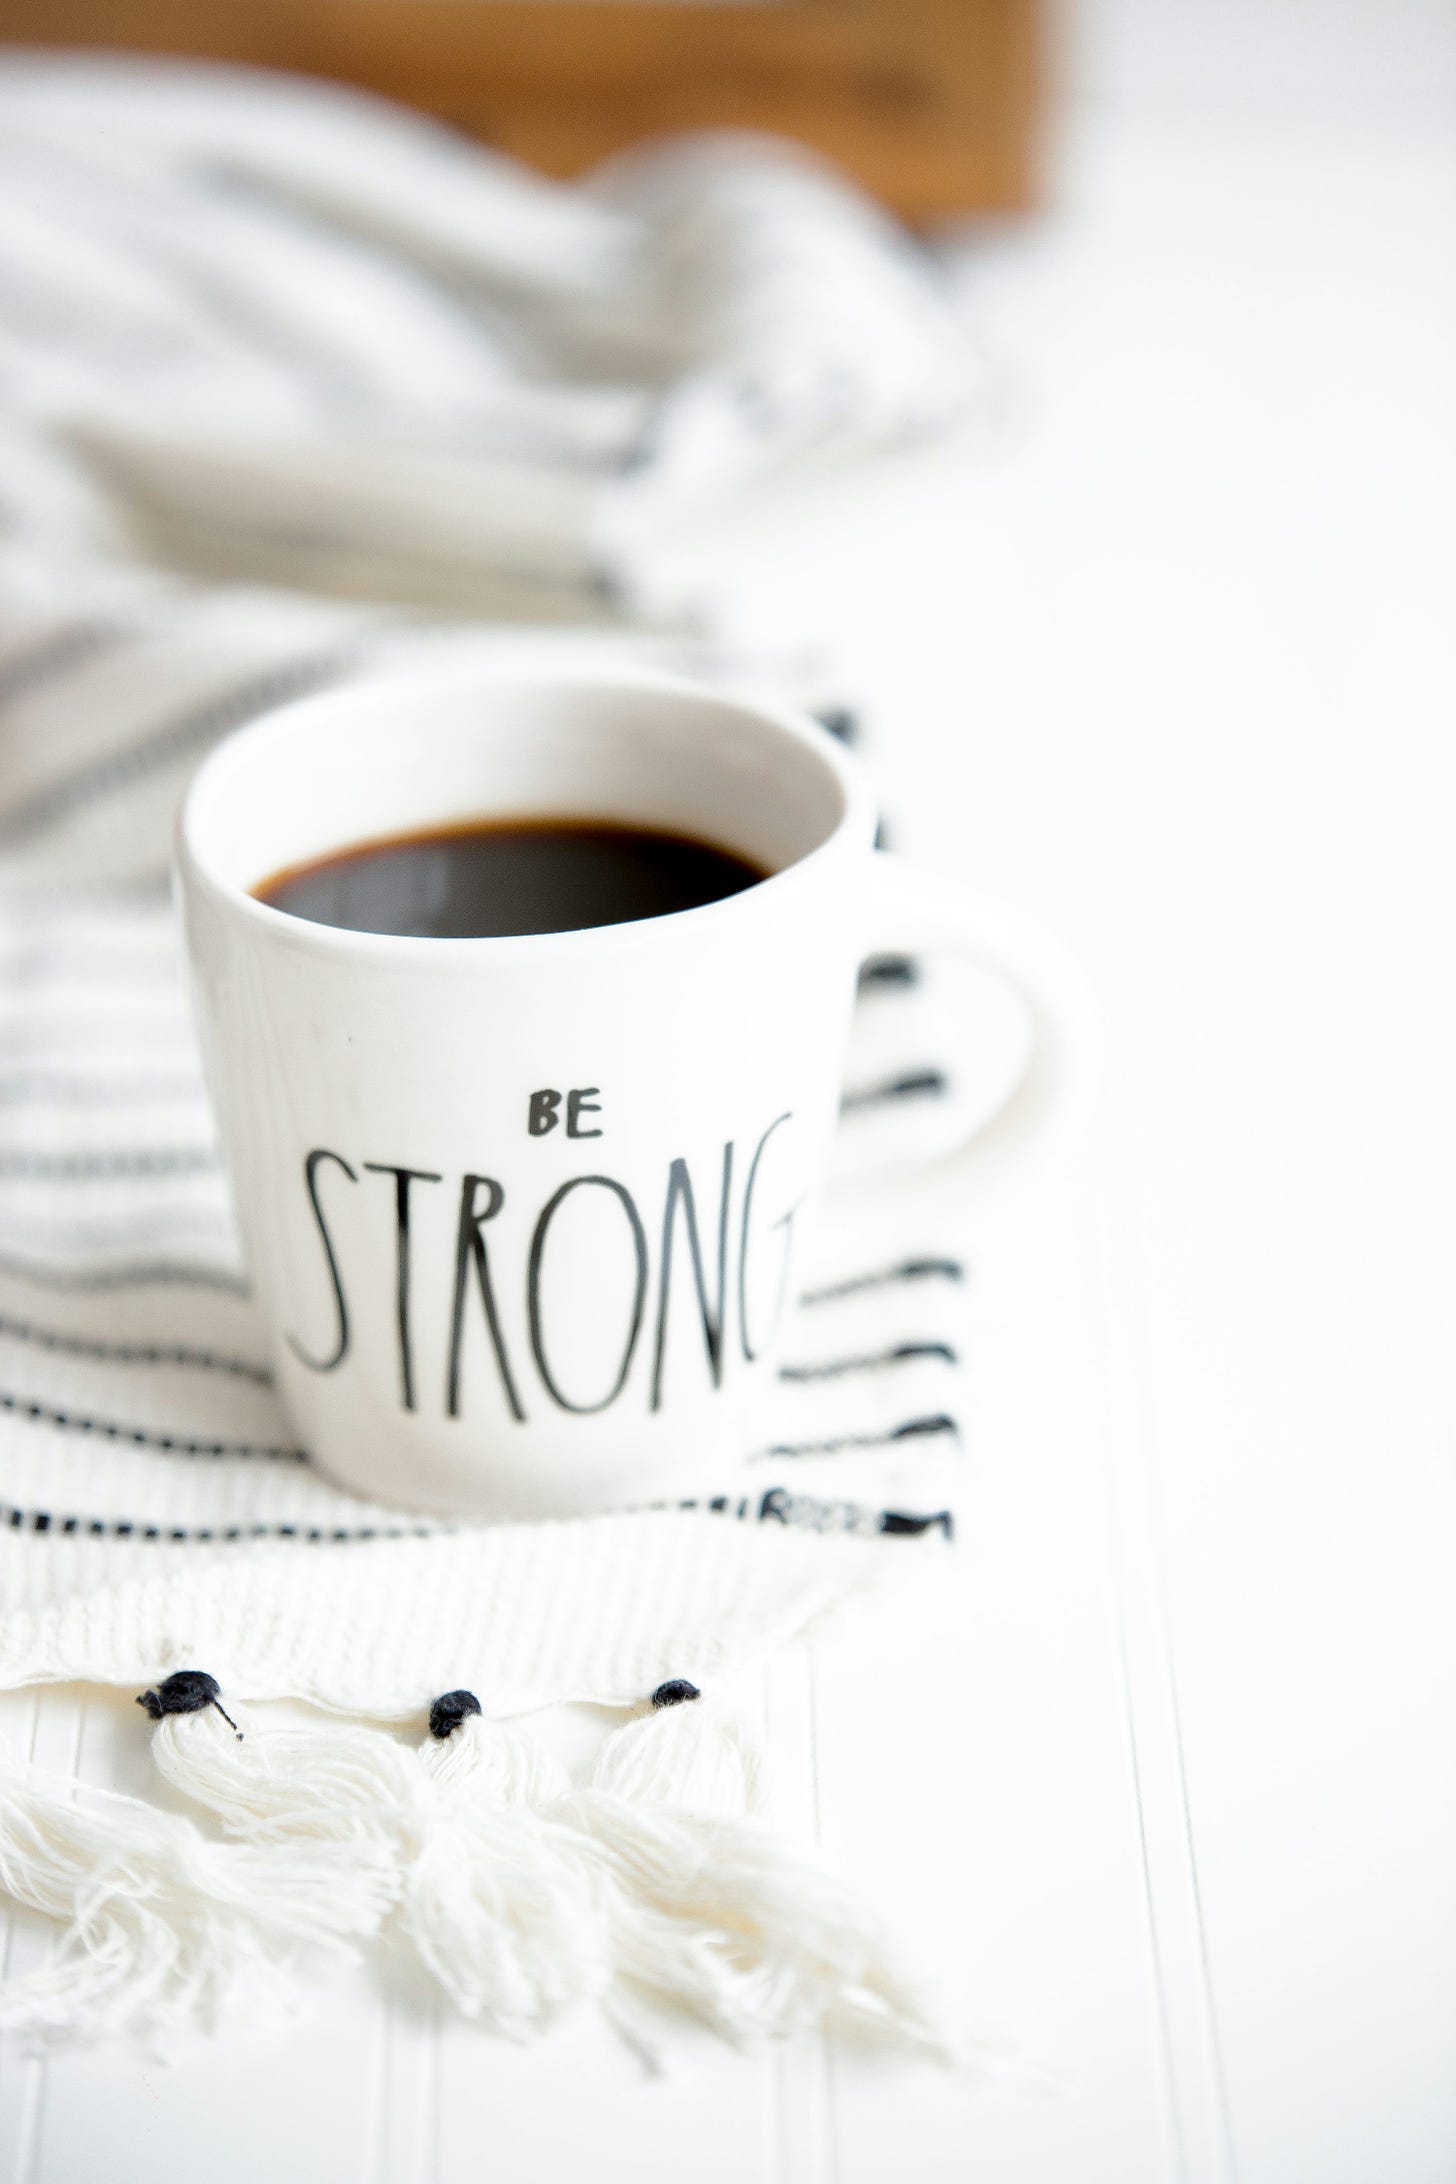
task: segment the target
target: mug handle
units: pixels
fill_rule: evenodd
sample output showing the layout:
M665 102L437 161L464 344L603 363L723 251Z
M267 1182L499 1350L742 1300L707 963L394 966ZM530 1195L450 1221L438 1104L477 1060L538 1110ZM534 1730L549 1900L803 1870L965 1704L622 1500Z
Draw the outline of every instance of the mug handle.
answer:
M1056 943L1010 905L975 895L956 881L883 850L870 859L864 937L866 954L907 954L942 951L963 957L1009 986L1022 1002L1028 1017L1027 1059L998 1106L960 1143L917 1163L913 1159L874 1171L867 1180L911 1177L958 1189L963 1182L974 1183L978 1203L986 1190L997 1191L1020 1170L1028 1150L1082 1108L1093 1065L1092 1011L1080 974Z

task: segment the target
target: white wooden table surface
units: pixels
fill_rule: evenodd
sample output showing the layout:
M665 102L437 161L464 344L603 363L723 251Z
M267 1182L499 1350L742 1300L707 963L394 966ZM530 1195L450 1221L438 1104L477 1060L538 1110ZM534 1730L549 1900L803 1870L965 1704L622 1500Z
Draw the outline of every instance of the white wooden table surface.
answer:
M1082 1171L1044 1177L1014 1234L979 1258L974 1493L958 1629L796 1653L767 1693L773 1758L786 1795L938 1954L977 2024L1045 2073L980 2088L810 2049L757 2061L700 2049L658 2084L591 2026L524 2053L491 2043L362 1978L298 2030L162 2066L129 2052L5 2059L0 2095L3 2184L566 2184L938 2184L1447 2184L1456 2173L1456 1610L1452 1435L1456 1419L1456 864L1451 851L1452 560L1456 537L1456 22L1438 6L1138 5L1093 10L1074 71L1083 88L1058 218L965 262L1005 395L984 449L757 548L743 609L754 626L832 630L875 700L879 765L905 847L1023 902L1076 942L1109 1021L1108 1107ZM146 1764L129 1699L9 1699L0 1728L90 1779L141 1784Z

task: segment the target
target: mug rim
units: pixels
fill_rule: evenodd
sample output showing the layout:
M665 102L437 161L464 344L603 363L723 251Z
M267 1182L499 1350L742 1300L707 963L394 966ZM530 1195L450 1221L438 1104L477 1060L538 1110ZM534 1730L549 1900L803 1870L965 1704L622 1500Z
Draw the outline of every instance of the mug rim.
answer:
M632 664L550 668L506 661L430 669L331 686L288 701L231 732L210 751L191 778L178 813L174 833L174 871L268 936L285 946L342 957L412 958L421 969L471 966L519 952L536 956L641 945L655 935L679 931L688 920L699 930L733 917L771 892L777 900L811 882L861 836L866 850L873 848L875 817L868 784L857 762L811 714L786 703L742 695L672 671ZM841 796L840 812L827 834L801 856L728 897L647 918L540 933L457 937L374 933L307 920L263 901L213 865L198 842L201 814L217 770L245 744L285 743L298 718L338 711L358 699L397 698L404 707L439 694L505 687L574 693L639 689L736 712L774 730L819 761Z
M214 746L188 784L175 826L175 872L283 945L347 957L400 957L413 953L421 966L477 962L519 950L541 955L581 948L618 948L679 929L688 918L700 928L739 914L771 888L777 901L816 877L859 837L871 848L876 823L868 785L857 762L811 714L770 700L743 696L668 669L630 664L539 669L516 661L421 670L314 690L240 726ZM685 909L603 926L573 926L558 933L492 933L455 937L408 933L362 933L353 926L326 926L277 908L216 868L199 843L201 813L219 767L242 745L284 744L301 717L336 711L359 699L397 699L405 709L434 692L447 696L504 686L547 692L647 690L742 714L808 752L833 779L840 802L839 818L813 849L734 894Z

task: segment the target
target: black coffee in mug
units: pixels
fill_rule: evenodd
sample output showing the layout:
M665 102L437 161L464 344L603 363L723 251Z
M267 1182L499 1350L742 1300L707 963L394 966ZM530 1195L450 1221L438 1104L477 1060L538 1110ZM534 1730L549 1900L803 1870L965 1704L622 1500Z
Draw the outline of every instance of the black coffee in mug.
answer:
M367 933L433 938L500 937L572 931L657 917L735 895L768 875L732 851L689 836L634 825L584 819L545 817L476 822L371 841L274 874L251 891L259 901L308 921Z

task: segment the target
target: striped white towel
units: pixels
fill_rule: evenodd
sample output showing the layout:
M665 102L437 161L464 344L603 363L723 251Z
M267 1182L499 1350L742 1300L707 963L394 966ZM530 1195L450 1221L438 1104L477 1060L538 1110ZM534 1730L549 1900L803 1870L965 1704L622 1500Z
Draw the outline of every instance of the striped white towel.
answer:
M293 1695L389 1713L460 1677L459 1655L532 1663L491 1684L514 1704L585 1694L623 1699L618 1657L678 1674L782 1637L835 1591L868 1581L862 1539L886 1534L949 1535L965 1458L960 1379L966 1270L891 1199L873 1214L831 1191L805 1242L801 1294L750 1492L666 1518L691 1583L648 1591L635 1579L641 1555L660 1558L663 1511L564 1525L470 1528L371 1504L336 1487L307 1460L272 1389L193 1047L165 873L167 828L184 780L209 741L283 695L328 678L389 674L439 649L620 655L629 639L424 629L268 593L175 593L122 617L35 621L0 649L0 717L8 760L0 823L0 1574L8 1607L0 1680L75 1675L125 1681L162 1674L180 1648L225 1664L234 1691L278 1688L280 1630ZM893 959L867 969L845 1099L844 1167L965 1128L975 1072L951 1085L949 1031L922 966ZM558 1629L563 1557L574 1564L585 1539L599 1556L614 1615ZM409 1645L381 1644L381 1594L413 1600ZM670 654L699 673L742 674L698 643ZM447 1616L435 1555L475 1608ZM747 1591L741 1616L723 1611L722 1570ZM747 1533L797 1536L796 1547L745 1548ZM279 1620L278 1585L315 1605ZM508 1599L514 1638L504 1650L493 1622ZM539 1603L534 1621L517 1603L518 1586Z
M832 173L789 147L724 136L650 148L569 191L354 91L198 66L16 55L0 62L0 358L6 417L0 512L30 582L134 562L476 613L528 607L576 619L642 610L646 550L682 523L724 515L765 482L855 461L941 432L967 412L975 380L966 340L929 257Z
M345 1495L308 1463L270 1386L192 1046L165 887L170 820L191 767L225 731L300 690L472 652L645 658L735 682L765 677L713 636L648 625L642 549L673 523L730 509L762 480L867 455L942 429L966 409L975 374L930 260L836 178L781 147L717 139L651 150L567 191L357 93L209 68L13 55L0 63L0 532L0 1575L6 1609L0 1678L156 1676L193 1645L241 1691L281 1689L370 1712L412 1705L487 1658L496 1695L617 1697L780 1637L877 1563L858 1535L950 1531L965 1428L958 1388L964 1273L914 1215L824 1209L752 1493L719 1512L651 1512L575 1527L449 1528ZM985 1092L925 971L891 962L867 979L845 1105L845 1165L956 1134ZM807 703L843 708L829 673L771 662L768 679ZM551 1620L557 1598L588 1598L583 1541L615 1606L568 1629ZM381 1599L407 1603L403 1629L382 1642ZM508 1599L514 1639L480 1621ZM668 1540L676 1578L649 1585Z
M303 1768L342 1797L296 1838L231 1844L138 1800L89 1801L0 1767L0 1861L9 1893L61 1920L62 1953L34 1982L0 1991L0 2021L64 2031L188 2029L218 2020L226 1992L270 2007L308 1926L327 1964L401 1900L427 1963L470 2013L500 1947L513 1971L484 2017L522 2033L521 1991L549 2001L583 1949L582 1990L614 1995L644 1975L735 2039L841 2015L938 2054L943 2043L853 1901L764 1839L693 1809L707 1776L746 1795L751 1768L706 1707L669 1704L740 1674L830 1609L915 1571L918 1604L954 1525L970 1434L960 1368L976 1292L927 1199L848 1192L852 1172L963 1137L1001 1092L977 1039L1006 995L971 972L894 960L867 966L847 1077L838 1171L806 1233L773 1405L730 1494L574 1521L486 1526L422 1517L345 1493L311 1463L273 1389L193 1046L168 895L170 823L190 771L218 736L305 689L505 651L549 666L627 656L795 699L852 733L844 692L824 664L735 657L710 606L687 633L648 578L673 527L730 511L758 486L940 432L965 411L973 374L930 262L836 179L782 149L718 140L648 152L568 192L352 93L213 70L15 56L0 68L0 1687L72 1677L152 1691L171 1778L236 1827L210 1713L167 1711L216 1676L232 1705L282 1696L385 1722L421 1716L439 1694L475 1693L416 1762L390 1734L342 1729L343 1773L327 1774L313 1723ZM607 1742L607 1795L551 1807L559 1852L563 1811L668 1861L655 1894L631 1859L615 1864L613 1928L581 1916L572 1860L554 1867L566 1913L536 1930L546 1838L472 1806L471 1764L503 1752L544 1780L524 1737L491 1744L485 1720L579 1699L638 1708L669 1701ZM429 1812L446 1822L446 1896L424 1916L415 1838ZM222 1757L256 1788L281 1750L252 1729ZM379 1831L405 1814L393 1882L378 1894ZM529 1853L514 1892L500 1854ZM479 1856L478 1897L457 1868Z

